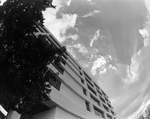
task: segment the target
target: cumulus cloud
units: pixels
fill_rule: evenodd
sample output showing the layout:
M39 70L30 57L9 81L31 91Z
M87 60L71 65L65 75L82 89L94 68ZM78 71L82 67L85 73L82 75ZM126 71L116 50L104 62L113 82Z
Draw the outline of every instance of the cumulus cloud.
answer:
M150 82L149 78L150 78L149 74L150 68L149 69L150 63L149 64L150 58L150 53L149 55L150 46L148 42L148 45L142 47L140 51L134 54L131 59L131 65L129 66L120 64L116 71L115 69L116 74L113 71L113 75L115 74L115 76L116 77L118 75L120 79L121 83L120 82L121 87L125 87L124 88L120 88L122 91L119 96L116 96L115 93L112 95L111 96L113 102L111 103L113 104L117 107L118 117L118 118L133 119L137 119L140 115L144 111L148 104L150 104L149 97L150 99L149 90L150 90L149 86ZM113 91L111 91L108 89L105 90L109 92L110 95L110 92L115 92L116 90L116 89L112 87ZM114 85L112 82L110 83L113 85ZM112 77L111 75L111 78L113 78L114 76ZM150 31L148 32L149 34L150 32ZM121 100L121 102L118 101ZM113 81L115 81L114 79ZM148 38L149 40L149 37ZM108 75L108 72L107 73Z
M73 34L69 34L69 35L62 36L66 39L70 39L75 41L80 37L76 34L72 35Z
M91 38L90 47L94 46L93 45L93 43L96 39L97 41L99 36L100 38L100 32L99 34L100 30L97 30L94 35L92 39Z
M82 44L78 43L79 44L74 44L73 47L78 49L78 51L84 55L88 53L88 51Z
M87 48L83 45L79 43L76 44L73 44L73 45L66 45L68 51L75 59L78 59L77 55L78 53L81 53L82 55L86 55L88 52ZM84 64L83 61L82 64ZM83 65L83 66L85 66Z
M127 84L129 84L134 83L136 83L134 82L139 80L140 71L139 73L139 60L138 62L139 55L138 54L140 53L136 53L136 54L132 56L131 61L131 65L130 66L126 66L126 70L127 74L125 78L122 80Z
M88 17L93 16L98 13L100 13L100 11L96 10L93 11L95 12L90 12L87 14L81 17Z
M105 58L107 61L108 62L114 59L112 57L111 55L106 55Z
M114 104L116 108L116 112L118 113L118 118L129 119L137 119L140 114L142 114L142 113L150 102L149 100L150 96L149 93L150 87L149 89L150 82L149 78L150 78L149 74L150 69L150 65L149 60L150 62L150 56L149 52L150 48L150 44L146 45L148 46L143 46L140 51L134 54L131 59L131 65L128 65L120 64L116 67L115 67L110 64L107 68L105 65L106 70L107 70L105 74L103 74L100 76L98 81L100 86L104 89L109 96L113 106ZM107 85L107 87L104 86ZM143 101L144 99L144 103Z
M99 51L97 48L92 48L92 51L91 49L89 53L90 53L89 57L90 55L90 60L89 58L90 61L94 59L95 58L97 58L97 55Z
M79 64L84 68L88 68L90 66L91 62L87 61L79 61Z
M111 65L110 63L108 69L118 70L117 69L116 67Z
M150 47L149 38L150 30L150 26L148 26L149 22L145 23L145 17L146 19L150 16L147 16L147 11L144 4L143 5L143 0L125 0L121 1L117 0L109 0L105 1L101 0L69 0L65 1L65 8L62 8L61 0L54 0L58 2L56 10L50 10L45 13L46 18L45 22L50 30L56 37L59 41L63 42L68 43L67 48L71 55L79 61L82 66L90 70L93 75L97 77L97 82L104 90L108 95L120 119L137 119L136 117L141 114L149 102L150 95L149 95L150 75L149 77L150 71L150 53L149 55ZM149 0L145 0L145 3L150 9L149 4L150 6ZM59 10L60 17L56 17ZM71 42L67 41L70 40Z
M67 2L66 0L67 5L70 6L72 0L68 0Z
M144 25L146 21L147 14L147 10L144 4L143 0L125 0L121 1L115 0L111 1L109 0L103 3L105 3L104 11L102 11L107 17L108 22L114 45L115 50L116 52L116 56L119 62L128 65L130 65L131 61L131 57L138 51L139 51L142 46L143 48L143 43L139 37L139 28L143 28Z
M66 39L66 38L65 34L67 29L70 28L74 27L76 23L77 15L78 14L62 14L62 18L58 19L57 16L58 15L56 15L60 8L62 8L61 2L58 0L56 0L55 3L52 4L57 4L57 5L56 9L52 9L52 8L47 9L44 13L45 20L45 24L46 26L52 33L60 42L64 42Z
M100 56L100 57L96 59L93 63L93 65L91 69L91 72L94 76L96 74L96 70L99 69L101 69L102 72L106 72L104 67L107 62L106 61L104 57L102 56Z
M144 29L139 29L139 33L143 36L144 40L144 46L147 46L148 44L148 39L149 41L148 36L149 38L148 33L146 28Z
M77 59L76 53L75 52L72 47L73 46L67 45L66 46L67 50L71 55L72 57L73 55L73 58Z
M95 4L93 0L85 0L88 1L91 5Z

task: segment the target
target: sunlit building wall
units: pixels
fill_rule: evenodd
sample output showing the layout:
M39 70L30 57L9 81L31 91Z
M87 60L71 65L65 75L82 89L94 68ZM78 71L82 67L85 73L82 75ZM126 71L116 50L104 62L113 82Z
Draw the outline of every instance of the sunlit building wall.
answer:
M44 105L40 105L40 104L34 107L32 112L31 112L30 116L22 116L21 119L74 119L116 119L116 113L115 113L108 96L106 94L91 78L71 55L66 51L65 51L62 57L62 60L60 64L58 64L54 62L53 64L49 65L51 72L57 75L58 82L53 81L52 92L51 90L50 96L51 100L46 102L43 102ZM46 39L49 43L51 43L56 47L61 48L62 46L61 45L53 35L44 27L39 26L37 29L39 34L45 35Z
M150 119L150 105L149 105L142 115L137 119Z

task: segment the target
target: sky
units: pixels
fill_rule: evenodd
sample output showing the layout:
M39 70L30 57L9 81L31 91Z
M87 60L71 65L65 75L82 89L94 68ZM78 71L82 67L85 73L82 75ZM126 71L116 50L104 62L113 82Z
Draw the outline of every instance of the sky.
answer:
M111 101L116 113L118 119L136 119L143 113L146 108L150 103L150 52L150 43L149 39L150 31L150 0L53 0L53 4L57 5L56 9L48 8L44 13L45 21L45 25L60 42L67 47L67 49L72 55L81 65L85 70L89 71L94 79L97 83L106 93Z
M150 52L149 54L150 48L150 0L53 0L53 4L58 6L54 9L50 8L43 12L45 19L45 25L60 42L67 47L68 52L77 60L84 69L91 73L91 75L100 87L105 91L109 98L117 114L117 119L136 119L143 113L146 108L150 103ZM6 0L2 0L2 3Z

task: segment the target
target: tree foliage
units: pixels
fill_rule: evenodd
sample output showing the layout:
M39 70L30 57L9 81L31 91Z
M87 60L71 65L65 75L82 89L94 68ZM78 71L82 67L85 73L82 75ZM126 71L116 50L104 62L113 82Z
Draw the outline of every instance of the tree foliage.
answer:
M29 111L31 107L37 103L47 100L49 100L50 86L50 75L52 75L47 66L56 59L56 56L60 55L64 52L60 49L56 48L45 40L44 36L39 35L38 37L35 35L37 26L39 25L43 25L43 21L44 19L42 13L47 7L54 7L52 4L52 0L7 0L0 8L0 103L10 109L16 109L20 113Z

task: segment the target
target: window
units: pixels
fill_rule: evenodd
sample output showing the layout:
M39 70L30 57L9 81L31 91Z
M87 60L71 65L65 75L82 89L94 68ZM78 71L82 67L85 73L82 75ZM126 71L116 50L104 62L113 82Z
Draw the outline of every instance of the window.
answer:
M86 76L85 79L92 87L94 86L87 78Z
M109 104L108 105L111 109L111 105Z
M105 96L105 100L108 101L108 100Z
M100 101L94 97L95 96L90 95L92 101L96 103L96 104L100 106Z
M105 104L105 100L100 96L100 100L104 102Z
M110 103L111 103L109 100L107 101Z
M93 84L99 89L100 89L98 85L95 83Z
M65 59L66 61L68 59L67 56L66 52L63 56Z
M96 95L96 91L91 87L88 85L88 89L94 94Z
M58 90L60 90L61 82L60 81L58 82L54 82L50 85L52 85Z
M61 61L65 66L66 62L66 60L62 55L61 57Z
M112 117L111 116L107 114L108 119L112 119Z
M110 112L114 115L115 115L113 111Z
M107 106L103 105L104 109L108 112L109 112L109 110Z
M86 95L87 95L86 90L87 89L83 88L83 94Z
M86 108L89 112L90 110L89 102L87 102L85 101Z
M62 66L60 61L58 60L60 59L56 59L53 64L62 75L64 71L64 70Z
M107 99L110 98L106 95L105 95Z
M105 92L101 90L101 91L104 95L105 96L108 98L108 97L105 93Z
M97 91L102 97L102 93L98 90Z
M91 79L84 71L84 75L91 81Z
M96 115L101 117L104 118L104 112L101 110L95 107L94 106L94 111Z
M84 83L84 81L81 77L81 81L83 85Z
M82 72L80 72L81 77L82 76Z
M50 85L51 85L57 89L58 90L60 90L61 82L59 79L58 77L57 79L58 74L56 73L49 72L51 73L50 76L50 81L49 79Z

